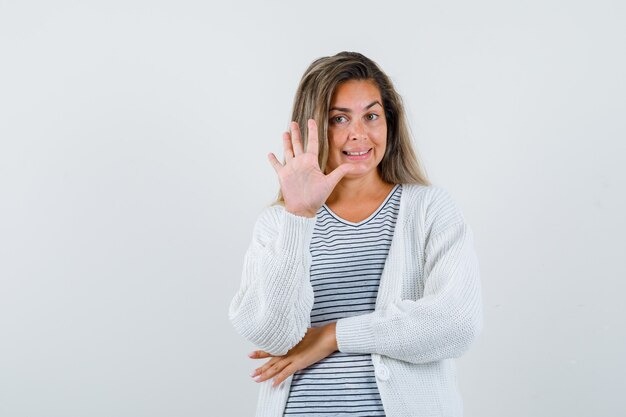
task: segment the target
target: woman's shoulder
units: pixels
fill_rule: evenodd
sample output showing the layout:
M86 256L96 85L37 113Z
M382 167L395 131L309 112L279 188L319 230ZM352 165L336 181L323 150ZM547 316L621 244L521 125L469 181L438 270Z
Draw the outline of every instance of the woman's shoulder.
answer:
M423 201L429 204L433 203L447 205L455 204L454 198L447 189L441 186L432 184L428 185L410 183L402 184L403 194L407 199Z
M253 229L253 235L258 236L271 236L276 234L279 225L283 216L284 206L275 203L273 204L262 207L257 214Z
M301 229L309 230L315 223L315 218L304 217L293 214L286 210L284 204L277 202L276 202L264 207L258 215L255 225L255 232L265 234L275 234L280 227L286 228L290 230Z
M418 215L423 218L423 222L428 229L442 229L454 224L463 223L465 220L461 208L454 196L444 187L437 185L407 184L402 184L403 196L405 199L405 209L409 211L412 215Z

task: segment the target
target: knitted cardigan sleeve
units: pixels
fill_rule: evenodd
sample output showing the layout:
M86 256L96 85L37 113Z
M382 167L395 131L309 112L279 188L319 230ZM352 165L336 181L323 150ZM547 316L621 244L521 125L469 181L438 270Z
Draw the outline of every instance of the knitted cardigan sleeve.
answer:
M436 187L432 202L428 206L424 224L425 247L423 268L424 278L423 297L416 300L403 299L370 313L339 319L336 326L337 345L340 351L348 353L376 353L412 363L423 363L461 356L481 332L483 324L482 307L478 262L474 249L471 229L466 223L458 207L445 190ZM406 256L415 256L407 252Z
M261 213L254 227L252 241L245 255L241 284L229 307L229 319L238 333L263 350L274 355L284 355L303 338L310 323L310 315L314 299L313 291L309 278L311 259L309 247L316 219L293 215L279 206L270 206Z

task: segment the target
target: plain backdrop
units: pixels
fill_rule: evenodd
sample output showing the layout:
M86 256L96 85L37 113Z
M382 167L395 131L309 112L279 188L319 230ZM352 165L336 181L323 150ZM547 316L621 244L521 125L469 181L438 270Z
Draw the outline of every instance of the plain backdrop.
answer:
M264 362L246 357L255 347L235 333L227 317L228 306L240 282L242 262L257 214L276 196L278 184L266 153L282 155L281 134L288 124L292 100L299 78L312 60L344 50L360 51L376 61L391 77L405 101L416 146L432 182L447 189L458 202L473 229L481 266L485 319L483 335L457 363L466 417L595 416L626 415L623 391L626 381L625 235L626 192L626 7L624 1L489 1L411 2L145 1L0 1L0 417L253 416L259 389L248 374Z

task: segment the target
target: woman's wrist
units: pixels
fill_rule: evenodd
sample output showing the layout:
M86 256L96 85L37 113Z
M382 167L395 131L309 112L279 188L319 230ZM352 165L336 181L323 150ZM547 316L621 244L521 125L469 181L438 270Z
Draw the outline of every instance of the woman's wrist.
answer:
M333 351L338 351L338 347L336 337L336 322L333 322L326 325L326 330L328 334L328 336L329 344Z
M317 211L314 211L303 209L294 208L285 206L286 211L296 216L312 218L316 217Z
M297 216L304 217L312 218L316 217L316 213L312 212L297 211L293 211L287 210L288 211L292 214Z

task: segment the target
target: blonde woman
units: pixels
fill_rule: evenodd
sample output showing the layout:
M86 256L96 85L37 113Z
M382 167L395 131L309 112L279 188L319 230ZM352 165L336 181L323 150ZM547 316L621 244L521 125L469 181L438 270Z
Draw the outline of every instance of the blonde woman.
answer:
M241 285L230 304L229 317L237 332L259 348L249 356L258 359L271 358L251 374L260 385L256 417L303 416L463 416L454 359L466 352L482 330L483 319L478 263L473 246L472 233L455 201L443 188L429 184L414 152L401 99L387 75L371 60L358 53L344 52L314 61L303 75L295 97L290 131L283 134L284 159L281 163L274 154L267 155L281 185L278 200L259 215L245 259Z

